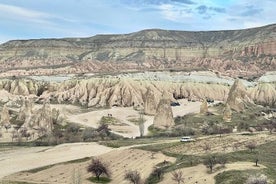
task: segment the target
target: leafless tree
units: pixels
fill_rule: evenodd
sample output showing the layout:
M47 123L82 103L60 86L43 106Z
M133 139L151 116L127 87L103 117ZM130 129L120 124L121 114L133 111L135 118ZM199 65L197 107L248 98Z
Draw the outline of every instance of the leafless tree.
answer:
M134 184L141 184L141 177L139 172L135 170L136 171L127 171L124 177L125 179L126 180L127 180Z
M92 161L87 168L87 171L93 173L96 177L99 182L99 180L101 175L103 174L107 176L108 177L110 176L110 172L107 166L98 159L92 159Z
M250 149L251 153L256 147L256 143L254 142L250 142L246 144L245 147L249 149Z
M142 111L139 113L140 115L138 122L139 124L140 137L143 137L144 133L144 128L145 130L144 123L145 121L144 116L144 112Z
M18 137L18 132L14 130L12 130L11 133L12 143L14 139Z
M7 123L5 124L4 125L5 130L6 128L6 132L8 132L8 129L12 128L11 127L11 125Z
M274 118L270 120L268 124L268 127L267 127L270 133L274 132L272 131L276 129L276 118Z
M201 144L202 149L206 152L211 150L211 145L209 143L205 142L202 146Z
M208 168L209 168L212 173L214 167L218 162L217 163L217 159L214 155L210 155L205 159L204 160L203 164Z
M183 172L180 170L176 171L173 171L172 174L172 180L176 181L178 183L176 184L184 183L184 179Z
M233 146L233 150L238 150L238 148L242 145L238 142L236 143L234 143Z
M227 160L226 156L222 155L217 156L217 160L216 158L218 164L220 164L223 168L227 162Z
M162 168L160 168L156 167L153 172L153 176L154 174L158 179L159 180L160 180L162 175L163 175L164 172Z

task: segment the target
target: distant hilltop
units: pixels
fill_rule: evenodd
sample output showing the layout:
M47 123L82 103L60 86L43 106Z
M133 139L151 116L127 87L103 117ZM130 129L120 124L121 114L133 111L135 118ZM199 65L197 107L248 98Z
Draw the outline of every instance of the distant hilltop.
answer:
M128 71L161 70L212 70L220 72L233 77L241 76L244 77L250 77L259 76L267 71L271 71L276 70L276 24L255 28L239 30L211 31L199 31L195 32L187 31L177 31L154 29L144 30L128 34L108 35L98 35L86 38L41 39L19 40L9 41L0 45L0 77L6 76L19 75L47 75L77 73L102 73Z

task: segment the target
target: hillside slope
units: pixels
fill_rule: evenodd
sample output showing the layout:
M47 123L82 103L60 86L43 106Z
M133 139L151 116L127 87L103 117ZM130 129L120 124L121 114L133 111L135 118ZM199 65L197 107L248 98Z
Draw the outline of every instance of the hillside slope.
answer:
M184 31L172 31L155 29L139 31L134 33L117 35L98 35L87 38L42 39L32 40L17 40L8 42L0 45L0 69L2 73L6 72L6 76L16 74L24 75L43 74L70 73L97 72L113 72L125 70L172 69L183 69L187 70L204 69L213 69L234 76L240 75L241 76L258 75L267 71L276 69L276 24L261 27L241 30L192 32Z

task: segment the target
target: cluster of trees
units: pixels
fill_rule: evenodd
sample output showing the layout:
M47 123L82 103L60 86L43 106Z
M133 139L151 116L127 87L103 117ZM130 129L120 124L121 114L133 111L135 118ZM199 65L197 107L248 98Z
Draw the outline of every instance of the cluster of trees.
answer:
M87 170L89 172L93 174L96 178L98 182L100 181L100 177L103 175L107 177L110 177L111 175L111 173L109 169L108 165L104 164L100 159L92 159L92 162L88 165ZM124 176L124 179L129 181L134 184L141 184L143 183L141 177L140 173L138 171L134 170L130 170L126 172Z

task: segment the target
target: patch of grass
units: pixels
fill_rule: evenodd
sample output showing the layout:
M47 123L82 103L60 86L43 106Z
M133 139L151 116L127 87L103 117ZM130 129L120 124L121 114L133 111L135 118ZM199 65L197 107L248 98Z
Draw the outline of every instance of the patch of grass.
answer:
M246 171L242 171L244 172L237 170L231 170L229 171L225 171L216 175L215 178L215 184L244 184L248 177Z
M29 170L25 171L31 173L36 173L50 168L56 165L57 164L51 164L53 165L49 165L41 167L36 168Z
M254 149L252 153L250 150L245 150L229 153L225 155L227 156L229 161L250 161L254 162L254 161L256 157L259 159L259 163L264 165L269 166L276 170L276 159L275 155L276 151L276 141L274 141L261 145L257 146L255 150Z
M86 157L78 159L77 159L61 163L54 164L41 167L36 168L29 170L25 171L31 173L35 173L51 168L57 165L65 164L80 163L85 162L91 159L90 157Z
M99 142L99 144L114 148L119 148L119 147L135 145L140 144L148 144L153 143L157 141L156 139L144 139L140 138L142 139L123 139L113 140L103 141Z
M183 144L180 142L174 142L172 143L165 143L157 144L149 145L138 147L140 149L144 150L157 152L159 151L163 151L163 153L164 153L166 149Z
M112 117L108 116L103 116L100 121L100 124L108 124L111 125L118 124L121 122L119 120L111 116Z
M85 162L91 160L91 157L86 157L82 158L74 160L69 161L64 163L65 164L80 163Z
M88 180L94 183L107 183L111 182L111 179L106 177L100 177L99 180L99 182L96 177L91 177L86 180Z

